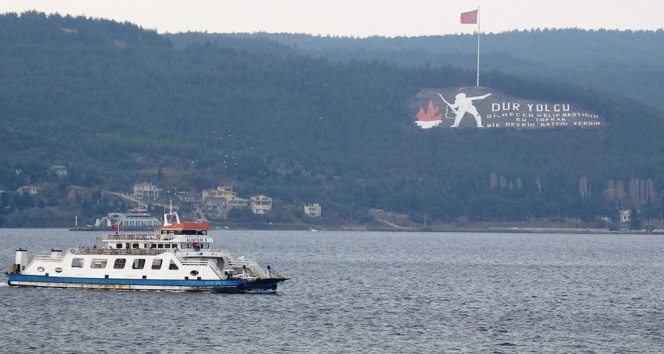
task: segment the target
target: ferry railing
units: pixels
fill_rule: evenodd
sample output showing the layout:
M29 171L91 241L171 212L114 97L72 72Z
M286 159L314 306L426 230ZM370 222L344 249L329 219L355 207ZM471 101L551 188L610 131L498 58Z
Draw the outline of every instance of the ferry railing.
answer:
M229 264L237 273L249 271L250 275L255 277L261 279L269 278L268 274L266 274L263 270L255 261L249 260L232 260Z
M106 235L106 239L102 241L115 241L113 240L122 241L132 241L136 240L141 241L150 241L165 240L169 240L173 239L172 235L166 235L142 234L128 234L118 233L116 234L110 234Z
M143 249L145 248L137 249L117 249L86 247L70 248L68 252L74 255L74 257L79 256L102 255L158 255L175 249ZM61 262L65 255L56 256L44 254L42 255L36 255L30 263L31 264L36 261L47 262Z
M248 277L252 277L260 279L270 278L271 276L266 273L254 260L237 260L233 258L229 251L225 250L218 250L218 252L227 264L238 274L243 274ZM202 266L209 265L220 277L224 277L223 272L213 260L203 259L198 260L195 258L187 258L186 260L178 253L175 254L183 265L195 265ZM275 274L272 271L271 274Z
M208 265L217 275L221 279L222 279L226 276L222 273L224 272L217 266L216 262L211 261L213 260L208 260Z
M250 271L253 275L255 277L259 279L282 278L286 278L285 276L279 273L269 269L267 274L256 262L252 261L244 261L250 263L245 268Z
M174 249L141 248L121 249L97 248L83 247L79 247L70 249L69 252L76 255L157 255L174 250Z
M222 280L225 276L222 271L217 265L216 262L211 259L206 259L186 258L188 259L183 258L179 252L175 252L175 257L180 261L183 266L203 266L203 267L207 266L211 268L217 275Z
M49 262L59 262L64 258L62 257L53 257L50 255L38 255L33 259L36 260L37 260Z

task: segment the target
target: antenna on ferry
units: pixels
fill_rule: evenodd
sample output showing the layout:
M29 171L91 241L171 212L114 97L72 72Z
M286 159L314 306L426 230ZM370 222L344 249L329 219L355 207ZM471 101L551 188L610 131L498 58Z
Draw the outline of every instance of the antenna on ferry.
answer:
M175 223L179 224L180 223L178 213L173 211L173 206L172 201L171 199L169 208L169 212L164 214L164 226L169 226Z

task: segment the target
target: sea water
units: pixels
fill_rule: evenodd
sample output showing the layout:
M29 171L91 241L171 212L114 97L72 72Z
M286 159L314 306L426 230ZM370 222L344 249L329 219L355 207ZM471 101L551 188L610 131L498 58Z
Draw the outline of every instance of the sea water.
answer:
M647 353L662 352L664 340L664 237L655 235L602 235L466 233L250 231L214 230L215 245L229 249L236 257L245 256L293 278L282 285L277 293L260 295L18 288L6 286L6 276L0 275L0 352L13 353L352 353L538 353L619 352ZM80 246L91 246L100 232L71 232L59 229L0 229L0 266L6 271L14 261L14 249L27 248L30 260L36 254L48 254L51 248L67 249Z

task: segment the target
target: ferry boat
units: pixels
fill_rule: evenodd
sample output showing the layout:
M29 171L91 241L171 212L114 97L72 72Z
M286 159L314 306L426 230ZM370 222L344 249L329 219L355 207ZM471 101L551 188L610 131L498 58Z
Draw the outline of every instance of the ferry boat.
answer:
M227 250L211 248L213 240L208 233L210 224L206 222L180 222L178 214L172 211L164 214L164 223L155 234L150 234L115 232L107 235L100 240L101 246L71 248L66 251L52 249L49 255L38 255L29 263L27 250L17 249L15 262L7 274L9 286L131 290L198 291L237 293L256 292L275 292L279 285L288 279L267 266L265 270L254 261L242 257L234 258Z

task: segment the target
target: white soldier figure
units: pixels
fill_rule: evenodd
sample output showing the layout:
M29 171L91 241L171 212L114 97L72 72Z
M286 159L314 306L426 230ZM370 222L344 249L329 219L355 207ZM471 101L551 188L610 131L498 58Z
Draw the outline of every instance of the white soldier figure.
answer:
M471 97L467 97L465 93L460 93L455 96L455 102L452 104L450 104L445 101L455 114L455 118L454 123L451 127L458 127L461 120L465 115L467 113L472 114L475 118L478 127L483 127L481 117L473 103L474 99L475 100L483 99L491 95L491 93L480 96Z

